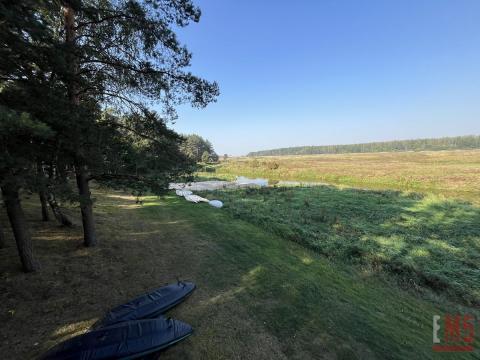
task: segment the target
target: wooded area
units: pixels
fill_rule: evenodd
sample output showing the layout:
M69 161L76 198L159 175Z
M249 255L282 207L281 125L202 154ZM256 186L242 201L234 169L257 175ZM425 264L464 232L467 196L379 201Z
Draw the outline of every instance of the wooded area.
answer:
M155 0L145 2L125 1L74 1L29 0L25 1L1 1L0 7L0 143L2 154L0 158L0 184L4 203L13 232L24 271L34 271L38 269L28 227L21 204L21 191L37 192L42 208L41 219L48 220L48 205L60 224L67 226L72 224L59 205L61 201L75 202L80 206L85 246L93 246L97 243L90 185L91 181L116 187L129 188L140 193L148 190L158 194L166 189L169 180L181 176L188 176L193 170L194 161L179 148L185 139L167 126L169 121L176 118L175 106L186 102L195 107L203 107L215 100L219 93L218 85L198 77L185 70L190 64L191 54L177 39L174 29L199 21L200 11L191 1ZM3 223L0 227L0 247L4 241Z
M217 162L219 158L217 154L216 154L210 141L207 140L196 134L185 135L185 140L180 147L183 153L187 155L190 159L196 162Z
M469 136L447 137L442 138L403 140L355 144L339 145L311 146L292 147L258 151L249 153L248 156L270 156L293 155L333 154L352 153L386 152L399 151L431 151L444 150L467 149L476 149L480 148L480 136L471 135Z

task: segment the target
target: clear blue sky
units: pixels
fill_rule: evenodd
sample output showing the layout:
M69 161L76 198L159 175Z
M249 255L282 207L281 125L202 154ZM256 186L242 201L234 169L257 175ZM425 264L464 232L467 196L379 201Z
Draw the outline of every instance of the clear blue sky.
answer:
M219 154L241 155L254 150L293 146L354 143L398 139L480 134L480 0L196 0L203 12L201 21L180 32L180 38L193 53L191 72L219 83L221 92L217 102L204 109L181 108L174 128L183 133L198 133L211 141Z

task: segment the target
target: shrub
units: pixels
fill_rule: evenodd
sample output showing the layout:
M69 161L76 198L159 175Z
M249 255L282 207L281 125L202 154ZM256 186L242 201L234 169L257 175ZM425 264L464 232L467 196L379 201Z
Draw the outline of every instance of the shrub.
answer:
M279 168L279 164L277 162L273 161L271 162L267 162L266 165L269 170L275 170Z

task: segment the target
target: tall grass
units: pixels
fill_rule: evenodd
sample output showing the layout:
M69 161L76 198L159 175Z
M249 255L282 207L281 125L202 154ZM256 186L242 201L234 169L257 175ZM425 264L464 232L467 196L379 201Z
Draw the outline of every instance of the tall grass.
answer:
M365 265L373 270L395 274L405 285L417 288L427 287L469 305L480 305L480 223L480 208L461 201L451 200L436 196L424 196L414 193L404 193L392 191L371 191L355 189L342 189L331 186L308 187L287 187L220 191L212 196L225 201L225 209L234 217L249 221L282 237L302 244L330 258L344 262Z

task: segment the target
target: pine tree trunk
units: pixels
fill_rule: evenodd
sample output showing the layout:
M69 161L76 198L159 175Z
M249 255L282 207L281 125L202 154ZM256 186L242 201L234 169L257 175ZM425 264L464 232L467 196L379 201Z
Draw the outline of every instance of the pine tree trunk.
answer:
M48 203L49 204L56 219L59 223L60 225L68 227L74 226L71 220L63 213L60 207L56 201L55 196L51 193L50 193L47 199Z
M69 72L71 76L67 84L69 99L71 104L75 107L80 104L80 99L78 89L78 85L76 80L78 69L78 62L73 52L70 52L66 58L67 64L69 68ZM71 4L66 3L63 8L64 16L65 42L68 46L74 47L75 45L76 30L75 25L75 10L69 5Z
M39 193L39 197L41 205L42 219L42 221L49 221L49 215L47 203L47 198L45 192L42 190L40 190Z
M0 221L0 248L2 248L6 247L6 239L4 227L2 223ZM3 200L0 199L0 210L4 208L4 204ZM0 188L0 197L2 193Z
M75 165L76 179L80 197L80 203L84 236L84 246L95 246L97 242L95 228L90 190L85 166L77 161ZM80 103L80 98L78 88L78 83L76 80L78 69L78 62L72 51L67 58L71 78L67 84L69 97L71 103L74 111L77 110ZM75 42L76 31L75 24L75 11L68 2L64 6L64 16L65 42L70 46L75 47ZM81 153L81 148L77 150Z
M3 229L3 225L0 223L0 249L5 247L6 246L6 242L5 233Z
M31 238L26 220L20 201L18 189L11 185L3 185L2 190L5 204L8 216L16 242L23 270L26 272L31 272L39 269L39 265L33 255L33 250Z
M84 236L84 245L88 247L97 245L97 243L94 219L93 212L93 203L91 199L91 195L85 167L80 165L75 166L77 186L79 191L80 199L80 204Z

